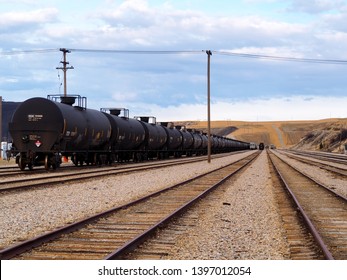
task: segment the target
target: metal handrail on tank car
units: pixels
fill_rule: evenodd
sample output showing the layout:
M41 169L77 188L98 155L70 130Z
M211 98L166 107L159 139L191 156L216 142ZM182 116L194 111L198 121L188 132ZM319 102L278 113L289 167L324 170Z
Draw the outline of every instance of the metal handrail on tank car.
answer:
M79 95L70 95L66 96L62 95L47 95L47 99L51 100L51 101L64 103L64 100L68 101L65 104L70 104L70 102L69 101L74 102L70 105L73 105L77 99L77 105L74 106L76 107L83 108L85 111L87 108L87 98Z

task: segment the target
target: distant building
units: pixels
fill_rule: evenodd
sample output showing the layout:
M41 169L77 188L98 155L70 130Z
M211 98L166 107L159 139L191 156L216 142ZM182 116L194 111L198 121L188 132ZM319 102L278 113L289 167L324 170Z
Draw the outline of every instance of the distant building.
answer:
M0 138L0 142L11 142L12 140L9 134L8 129L8 125L12 118L12 116L14 112L20 103L21 102L11 102L3 101L1 95L0 97L0 119L1 125Z
M0 147L1 147L0 152L1 150L0 157L1 158L5 160L8 159L8 151L11 150L12 144L12 143L5 142L1 142L1 146Z

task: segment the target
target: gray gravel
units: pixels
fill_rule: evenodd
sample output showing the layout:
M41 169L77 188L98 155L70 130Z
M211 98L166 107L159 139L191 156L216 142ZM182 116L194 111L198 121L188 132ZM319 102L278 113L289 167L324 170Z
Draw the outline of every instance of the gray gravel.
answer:
M155 170L139 172L132 174L117 175L103 178L47 188L34 189L20 193L14 193L0 196L0 248L28 239L53 229L58 228L94 214L96 214L114 207L122 205L135 199L182 181L186 180L194 175L203 173L235 161L251 153L251 150L245 153L233 155L219 159L213 159L210 165L205 162L186 164L181 166L162 168Z
M264 151L257 160L235 180L230 180L229 184L223 193L216 198L210 198L203 202L207 206L204 208L198 207L194 216L198 217L195 225L187 232L180 236L176 246L168 257L174 259L288 259L289 254L288 247L274 195L267 157ZM194 175L203 173L235 161L255 151L249 151L243 154L232 155L225 158L212 160L211 165L204 162L141 172L134 174L112 176L105 178L92 180L71 184L38 189L16 194L9 194L0 196L0 247L4 247L35 236L113 207L119 206L150 193L187 179ZM333 178L316 167L294 161L297 167L301 168L321 181L346 192L346 183Z
M215 198L210 198L202 203L208 211L199 206L198 211L199 218L196 226L182 236L179 241L179 249L175 248L169 258L176 259L286 259L289 253L280 217L277 211L277 204L274 199L272 184L268 162L265 151L263 152L257 160L234 181L230 180L223 194Z
M337 177L333 175L333 173L322 169L316 166L301 162L297 160L290 158L284 154L273 151L280 157L290 164L296 167L297 169L310 176L327 187L333 190L337 193L347 198L347 184L346 180ZM328 164L342 168L346 168L346 166L341 164L333 163ZM312 159L318 162L325 163L324 161L320 160Z

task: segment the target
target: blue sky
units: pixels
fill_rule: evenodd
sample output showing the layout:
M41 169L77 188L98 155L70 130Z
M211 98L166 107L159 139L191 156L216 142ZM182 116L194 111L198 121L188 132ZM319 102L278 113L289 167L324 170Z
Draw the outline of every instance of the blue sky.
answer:
M253 121L319 119L334 117L346 117L347 97L347 63L342 65L279 61L222 55L226 52L301 58L347 60L347 0L254 0L216 1L200 0L184 1L138 0L118 1L114 0L86 1L21 0L7 1L0 0L0 94L6 101L21 101L34 96L44 97L48 94L62 94L62 71L55 70L63 56L59 48L73 49L66 58L75 69L68 71L68 93L88 97L88 107L96 109L103 107L125 107L130 109L130 115L154 115L159 120L203 120L207 119L206 98L207 87L206 76L207 54L201 50L212 50L211 65L211 106L213 120L238 120ZM158 54L134 54L73 51L86 49L96 50L185 51L197 51L192 53ZM13 54L14 50L53 50L40 53Z

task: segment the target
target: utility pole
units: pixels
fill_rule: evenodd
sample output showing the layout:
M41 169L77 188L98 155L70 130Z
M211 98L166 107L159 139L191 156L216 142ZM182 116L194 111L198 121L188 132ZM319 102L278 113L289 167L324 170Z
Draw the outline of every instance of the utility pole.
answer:
M208 163L211 163L211 129L210 110L210 58L212 54L211 50L207 50L206 53L208 57L207 70L207 117L208 135Z
M2 107L2 96L0 96L0 142L2 142L2 110L3 112ZM1 157L1 152L0 154L0 159Z
M61 61L59 62L63 64L63 67L56 67L56 69L63 70L64 76L64 97L68 96L67 95L67 87L66 74L67 70L71 69L75 69L74 68L73 66L68 67L66 66L70 63L66 61L66 55L67 53L71 53L71 51L64 48L60 48L60 52L61 50L63 53L63 61Z

